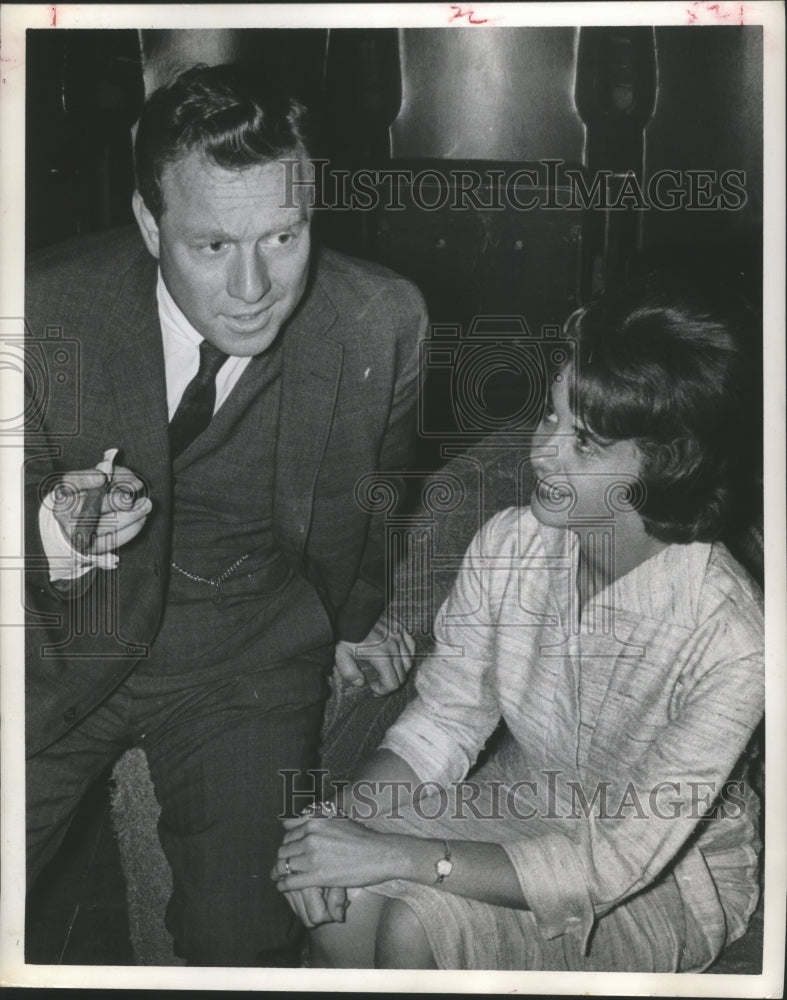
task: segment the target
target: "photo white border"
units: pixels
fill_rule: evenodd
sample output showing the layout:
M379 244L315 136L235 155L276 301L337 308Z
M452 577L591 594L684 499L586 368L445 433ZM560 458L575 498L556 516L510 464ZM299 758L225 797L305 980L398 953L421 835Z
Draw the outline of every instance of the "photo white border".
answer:
M766 476L765 480L766 680L767 705L766 772L777 780L767 781L765 911L765 955L762 975L499 972L437 972L79 966L33 966L23 964L24 884L23 628L11 625L0 632L2 728L2 781L0 792L3 893L0 897L0 981L1 985L107 988L167 988L398 992L507 993L761 997L782 995L784 971L787 805L783 776L787 771L787 734L785 672L787 586L785 562L785 246L784 7L778 0L757 3L685 2L484 4L172 5L4 5L0 11L0 213L3 237L0 246L0 321L23 316L25 28L137 28L318 27L441 27L473 31L468 12L488 26L672 25L740 23L764 25L764 280ZM22 609L19 604L21 439L0 438L0 517L2 553L0 588L3 621L22 625ZM21 378L0 364L0 391L10 412L22 412Z

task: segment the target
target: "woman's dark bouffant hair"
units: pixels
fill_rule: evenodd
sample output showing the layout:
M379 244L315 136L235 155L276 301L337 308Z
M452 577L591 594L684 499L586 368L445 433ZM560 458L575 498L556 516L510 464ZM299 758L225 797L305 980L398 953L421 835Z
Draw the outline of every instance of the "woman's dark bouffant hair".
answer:
M760 323L755 311L727 291L702 287L682 277L663 273L649 275L596 300L570 318L565 333L577 340L571 407L593 435L610 440L634 439L643 456L641 474L646 496L638 511L649 534L668 543L718 540L741 511L742 486L750 486L757 476L761 449L762 386Z
M194 150L202 152L217 165L226 168L241 168L268 162L286 156L301 159L307 156L306 108L296 100L285 95L256 73L239 65L199 66L190 68L152 94L146 103L139 121L135 143L135 167L137 187L148 209L158 222L163 211L161 178L164 168Z

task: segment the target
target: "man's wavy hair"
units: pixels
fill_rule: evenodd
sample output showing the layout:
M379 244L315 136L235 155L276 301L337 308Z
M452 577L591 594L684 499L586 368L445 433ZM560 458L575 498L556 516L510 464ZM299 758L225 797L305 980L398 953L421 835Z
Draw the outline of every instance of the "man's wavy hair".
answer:
M758 475L761 452L762 385L760 321L752 307L723 290L700 287L684 278L663 273L649 275L596 300L570 317L565 332L576 340L570 407L592 435L608 440L633 439L644 457L640 472L646 495L638 511L649 535L669 543L718 540L744 511L743 495Z
M137 187L148 209L158 222L164 209L161 182L164 168L193 151L201 152L212 162L223 168L240 169L286 157L301 159L308 157L306 108L298 101L283 93L257 73L235 64L212 66L200 65L190 68L154 92L146 103L139 121L135 143L135 167Z

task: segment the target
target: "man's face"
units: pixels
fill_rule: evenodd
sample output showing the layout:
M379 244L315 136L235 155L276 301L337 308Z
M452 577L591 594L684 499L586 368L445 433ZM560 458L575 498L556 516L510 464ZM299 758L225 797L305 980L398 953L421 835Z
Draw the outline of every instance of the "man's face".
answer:
M305 205L281 207L287 203L284 168L276 162L233 170L216 166L196 151L164 169L162 178L163 212L157 225L139 196L135 195L135 213L150 253L158 258L164 283L180 309L196 330L209 342L234 357L258 355L269 347L301 298L307 281L310 249L309 217Z
M634 511L626 511L624 497L630 492L637 496L642 455L633 440L602 442L591 438L570 409L569 387L573 374L570 364L557 374L552 386L545 416L538 430L547 437L531 461L538 478L531 499L531 511L539 522L554 527L571 527L571 519L606 524L611 514L616 517L637 516Z

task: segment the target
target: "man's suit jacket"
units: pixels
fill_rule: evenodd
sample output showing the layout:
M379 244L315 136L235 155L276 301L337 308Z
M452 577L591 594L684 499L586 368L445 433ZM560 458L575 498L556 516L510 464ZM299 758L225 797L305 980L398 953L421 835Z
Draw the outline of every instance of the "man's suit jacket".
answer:
M27 744L31 753L56 740L120 684L156 635L165 597L170 559L172 479L168 449L166 385L155 289L158 270L135 230L129 229L68 242L40 253L29 261L26 283L26 318L28 329L26 472ZM362 640L384 604L383 517L370 517L353 495L358 481L370 472L405 468L415 439L420 343L427 327L424 303L415 287L389 270L328 251L317 251L313 260L308 288L298 308L278 336L284 337L281 399L276 448L273 532L289 561L314 582L335 624L336 639ZM140 536L120 549L118 570L94 572L83 596L66 599L51 586L38 530L39 503L64 472L94 467L108 447L120 447L119 460L145 482L154 507Z

